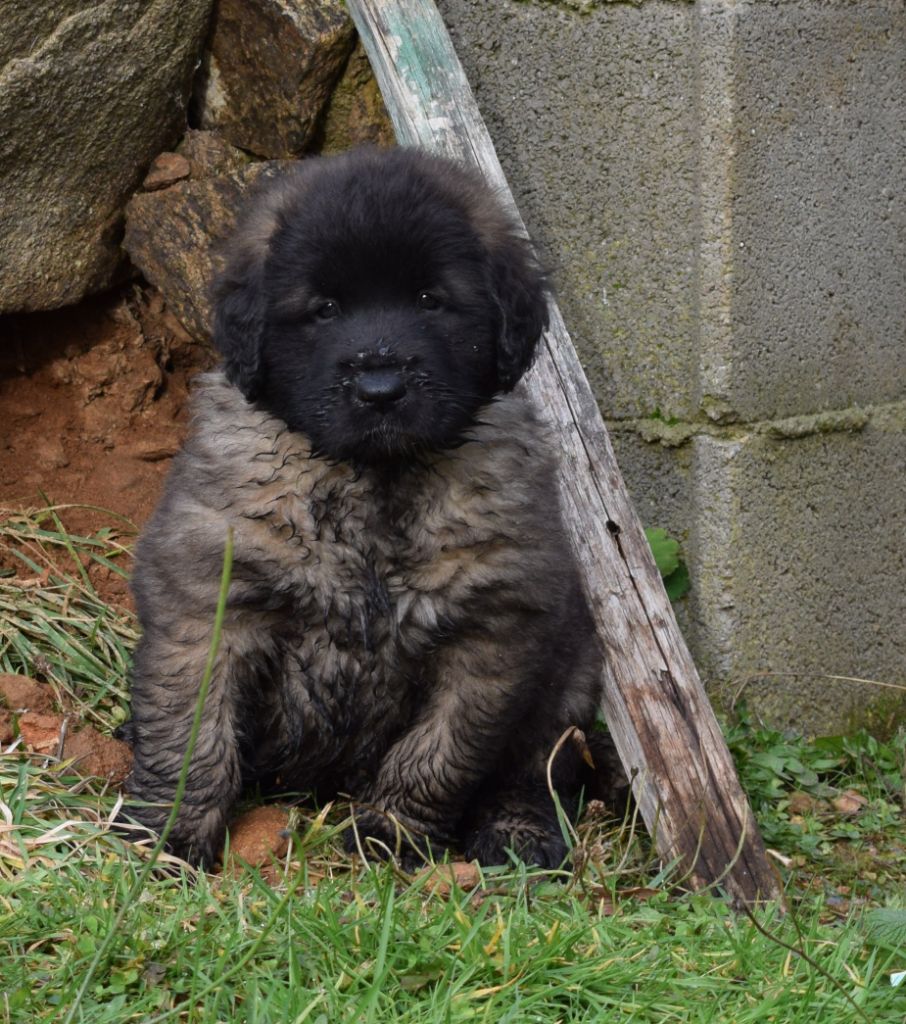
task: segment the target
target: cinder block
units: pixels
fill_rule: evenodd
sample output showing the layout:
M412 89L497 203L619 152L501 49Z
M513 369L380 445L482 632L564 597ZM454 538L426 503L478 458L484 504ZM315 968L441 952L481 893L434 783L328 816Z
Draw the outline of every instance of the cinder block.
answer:
M729 341L726 401L743 421L902 399L906 393L906 5L898 0L861 0L857 3L800 2L736 4L733 74L728 86L734 98L732 229L732 329Z
M698 147L696 15L689 3L601 4L584 16L564 4L480 0L440 0L440 6L526 223L551 264L561 307L588 375L608 417L645 416L657 409L687 418L697 411L699 373L696 258L698 242Z
M875 410L862 430L798 433L795 421L732 437L698 436L691 442L693 491L685 546L693 583L687 602L686 625L696 662L720 703L728 704L740 693L769 721L830 733L864 721L870 704L882 709L897 701L902 709L906 694L888 687L829 678L844 676L906 686L906 543L906 409L902 405Z
M663 527L680 541L687 541L696 484L693 460L693 446L685 432L663 444L655 439L661 431L651 431L646 441L635 422L609 421L607 426L617 459L640 520L645 527Z
M882 684L906 687L906 408L901 404L872 409L857 417L806 417L761 424L756 429L715 427L708 433L666 435L667 445L645 439L627 424L611 424L612 441L643 524L664 527L681 541L692 587L675 610L711 696L726 707L742 696L766 720L819 733L835 732L863 722L883 726L888 709L906 707L906 693ZM862 684L830 676L874 680Z
M644 525L665 526L683 541L693 585L677 612L705 680L724 702L742 688L752 704L770 719L822 731L851 725L872 702L883 707L898 691L826 678L832 674L906 684L906 409L906 7L901 0L705 0L643 3L438 0L524 216L553 265L561 307L611 430L621 466Z
M528 225L552 261L564 315L605 413L610 417L647 416L656 410L684 419L753 420L901 399L906 393L906 7L898 0L748 2L648 0L643 4L487 3L483 0L441 0L440 4Z
M685 429L673 435L658 421L652 421L644 439L636 423L613 421L606 425L617 459L636 511L644 528L665 528L669 535L680 542L682 558L697 579L701 578L698 566L693 563L690 542L696 486L694 448ZM682 633L691 641L697 636L697 624L690 619L691 599L687 596L673 606ZM653 438L666 433L663 445Z

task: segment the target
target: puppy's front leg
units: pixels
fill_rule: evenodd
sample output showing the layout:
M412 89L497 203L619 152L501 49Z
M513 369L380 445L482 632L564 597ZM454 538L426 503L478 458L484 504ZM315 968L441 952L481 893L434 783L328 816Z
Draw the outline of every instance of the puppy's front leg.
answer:
M436 854L454 842L463 811L471 793L495 763L511 721L511 709L526 678L527 668L505 653L499 642L482 638L465 640L437 652L437 677L429 700L414 724L386 753L366 803L355 813L356 831L366 851L380 857L382 850L367 839L377 840L392 852L401 854L407 867L419 864L428 845ZM347 847L355 850L355 834L347 836Z
M130 795L149 806L127 805L127 814L160 833L172 808L178 780L189 741L196 704L210 645L210 622L182 620L178 626L148 628L135 653L132 683L132 732L134 755L133 770L127 785ZM183 801L167 845L176 855L209 867L218 857L223 843L228 812L240 790L241 775L234 719L234 684L231 667L234 661L229 634L225 634L215 665L203 711L200 731L191 759Z

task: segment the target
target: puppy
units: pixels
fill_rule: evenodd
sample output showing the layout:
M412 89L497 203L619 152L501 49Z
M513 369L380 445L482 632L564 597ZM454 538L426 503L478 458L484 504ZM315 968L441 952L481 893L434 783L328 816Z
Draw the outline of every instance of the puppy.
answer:
M163 498L138 545L133 584L143 635L135 655L132 681L134 817L160 831L172 803L208 651L227 531L233 529L235 552L224 630L171 848L191 860L210 865L220 852L231 807L246 784L354 798L357 839L371 853L401 852L409 863L424 851L454 846L485 864L506 862L509 849L533 865L557 866L567 854L545 772L558 738L571 726L590 730L599 698L601 655L558 510L554 454L527 400L512 391L529 364L546 321L546 282L529 245L478 176L458 165L411 150L361 151L301 162L261 190L241 223L215 290L215 340L225 364L197 386L191 436L174 463ZM575 805L581 759L575 744L565 743L553 761L552 780L566 808Z

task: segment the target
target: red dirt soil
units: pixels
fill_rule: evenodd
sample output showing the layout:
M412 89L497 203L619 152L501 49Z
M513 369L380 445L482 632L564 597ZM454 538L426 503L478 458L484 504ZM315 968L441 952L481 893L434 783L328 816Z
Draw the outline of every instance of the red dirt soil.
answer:
M155 506L171 459L184 437L187 419L187 383L193 374L214 364L215 358L209 347L193 342L153 289L133 284L65 310L0 318L0 513L53 503L96 506L123 515L140 528ZM60 514L68 530L78 532L109 524L111 517L78 508ZM103 570L95 584L108 600L123 601L126 592L119 577L103 578Z

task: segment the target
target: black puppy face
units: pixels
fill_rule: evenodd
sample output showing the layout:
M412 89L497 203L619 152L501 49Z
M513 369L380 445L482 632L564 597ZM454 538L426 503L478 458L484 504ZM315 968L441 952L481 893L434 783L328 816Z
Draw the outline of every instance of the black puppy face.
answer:
M530 361L546 317L544 282L526 242L515 233L481 182L457 166L410 150L352 152L338 158L308 161L260 197L239 237L237 248L218 286L215 338L225 356L227 372L249 397L311 439L314 450L329 457L364 462L394 460L459 444L483 404L514 385Z

